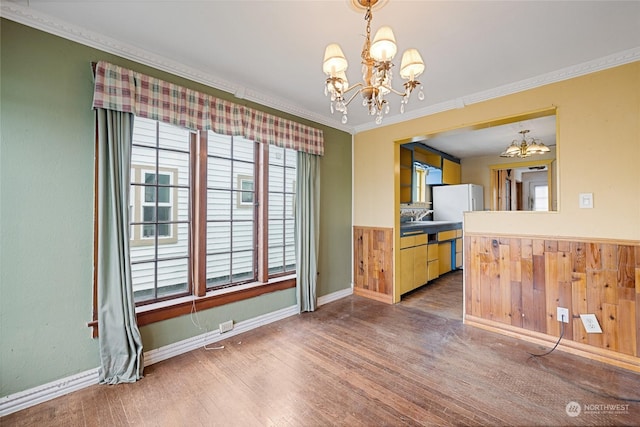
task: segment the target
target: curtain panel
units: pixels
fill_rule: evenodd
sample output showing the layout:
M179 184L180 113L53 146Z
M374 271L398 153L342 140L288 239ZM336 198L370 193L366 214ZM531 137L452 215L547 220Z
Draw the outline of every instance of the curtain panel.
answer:
M98 251L96 256L98 320L100 326L99 341L101 366L99 376L100 383L107 384L134 382L142 377L144 364L142 339L137 325L130 264L129 241L129 185L131 144L133 129L133 114L101 109L96 109L96 121L98 133L98 150L96 154L98 162L97 186L99 197L97 213L98 223L97 243Z
M96 64L93 107L131 113L137 116L148 118L195 130L211 130L217 133L227 135L240 135L260 143L266 143L307 153L322 156L324 152L323 132L321 130L254 109L227 101L105 62L101 61Z

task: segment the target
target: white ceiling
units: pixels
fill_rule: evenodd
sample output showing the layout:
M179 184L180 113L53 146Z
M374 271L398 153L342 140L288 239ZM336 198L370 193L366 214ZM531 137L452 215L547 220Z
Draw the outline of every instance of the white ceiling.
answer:
M357 101L350 105L348 125L341 125L339 114L331 115L328 100L324 95L324 75L321 68L325 45L338 41L351 64L347 74L352 84L359 79L359 57L365 33L364 13L353 10L350 0L317 1L305 0L292 1L90 0L22 0L2 2L2 16L199 81L257 102L353 133L376 126ZM421 78L426 96L422 103L413 95L404 115L399 115L400 99L391 98L391 112L382 125L466 105L489 98L604 68L608 66L640 59L640 1L411 1L390 0L373 13L372 32L382 25L390 25L394 30L399 50L396 66L404 48L416 47L428 66ZM511 135L499 145L503 148L518 135L512 130ZM397 70L394 88L401 89L401 84Z

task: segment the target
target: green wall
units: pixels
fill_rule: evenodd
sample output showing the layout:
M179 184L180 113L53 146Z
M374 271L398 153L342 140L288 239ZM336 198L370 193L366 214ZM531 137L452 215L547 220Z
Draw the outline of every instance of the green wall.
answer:
M325 156L321 163L321 226L318 295L322 296L351 286L351 138L349 134L234 98L229 94L3 19L1 23L0 76L0 397L11 394L97 367L99 363L97 341L91 338L91 330L86 325L91 319L92 284L94 119L91 108L93 84L90 61L104 60L183 85L318 127L325 132ZM230 319L241 321L294 305L296 300L295 290L290 289L201 312L197 318L205 329L214 329L219 322ZM145 351L201 334L187 316L141 327Z

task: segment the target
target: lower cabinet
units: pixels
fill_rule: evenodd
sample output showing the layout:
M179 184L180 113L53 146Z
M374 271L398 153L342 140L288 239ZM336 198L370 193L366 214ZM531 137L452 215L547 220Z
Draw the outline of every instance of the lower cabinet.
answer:
M456 253L455 257L456 261L455 267L460 270L463 266L463 244L462 239L463 238L459 237L456 240ZM459 230L459 236L461 236L463 231Z
M438 247L438 243L432 243L428 245L427 262L427 280L430 281L435 279L439 277L439 263L438 259L439 255Z
M400 293L403 294L412 290L424 284L428 281L428 256L427 233L414 236L402 237L400 245Z
M439 260L439 274L442 275L452 270L452 241L447 241L445 242L441 242L438 244Z

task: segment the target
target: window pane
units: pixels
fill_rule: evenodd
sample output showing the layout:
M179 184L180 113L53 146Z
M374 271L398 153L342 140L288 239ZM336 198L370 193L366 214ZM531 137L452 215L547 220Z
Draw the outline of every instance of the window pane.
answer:
M134 117L134 129L132 142L134 144L151 146L155 148L157 143L156 136L157 121L140 117Z
M169 295L182 294L188 291L188 261L187 257L182 259L175 259L157 262L157 279L158 297L164 297Z
M275 191L280 192L284 192L284 168L270 165L269 172L269 191L271 192Z
M232 161L227 159L215 158L210 157L208 160L207 183L208 188L216 189L221 188L231 188L233 184L232 181Z
M207 254L220 253L228 253L231 249L231 224L228 222L209 222L207 225Z
M254 142L241 137L233 137L233 158L237 160L244 160L250 162L254 162L254 156L255 144Z
M285 246L285 270L288 271L295 271L296 267L295 245Z
M171 190L174 195L176 195L174 200L177 199L177 208L173 206L174 211L177 211L177 216L176 220L181 221L190 221L189 208L190 204L189 189L187 188L172 188Z
M269 247L268 264L269 274L275 274L284 272L284 247Z
M212 190L207 190L207 220L231 220L232 193L230 191Z
M208 155L229 158L231 158L231 137L229 136L217 134L211 131L208 131L207 136L208 144L207 149Z
M234 252L232 256L232 274L233 282L239 282L243 281L252 280L254 276L253 269L253 251L244 251L242 252Z
M269 145L269 164L272 165L284 166L285 149L281 147L278 147L274 145Z
M208 255L206 265L206 272L207 288L228 284L231 282L230 278L230 256L229 252L224 254Z
M174 224L164 224L160 225L160 230L164 225L169 233L168 235L173 238L171 241L163 241L161 240L158 246L158 259L163 259L171 257L185 257L189 256L189 224Z
M269 200L268 213L270 219L279 219L283 218L284 212L284 195L279 193L269 193Z
M268 223L268 234L269 248L276 247L280 247L284 245L284 231L283 222L279 220L270 220Z
M189 137L190 131L186 129L165 123L160 122L158 125L159 131L158 142L161 149L171 149L189 152Z
M134 296L134 300L137 302L145 301L155 299L155 262L148 262L150 263L132 264L131 266L132 280Z
M144 168L151 176L150 184L154 184L156 161L156 150L151 148L139 147L134 145L132 148L131 161L131 165L134 166L130 179L132 183L145 183L147 176L142 171Z
M232 226L232 235L233 251L247 250L251 251L254 245L254 237L253 222L245 221L235 221Z
M297 151L296 151L292 149L285 149L285 166L294 170L297 168L297 155L298 155Z
M285 208L284 214L285 218L294 218L295 213L294 212L295 207L294 202L295 196L292 194L286 194L284 197L285 202L284 203L284 210Z
M253 181L254 167L254 163L243 162L239 161L233 161L232 165L233 171L234 176L238 176L240 175L244 176ZM234 185L237 185L238 180L234 180ZM233 187L236 188L238 187Z
M183 181L182 185L188 185L189 169L189 154L170 151L159 150L158 163L160 169L160 173L167 169L179 171L182 180L187 179Z
M158 220L159 222L166 221L171 221L171 208L169 207L163 207L161 206L157 208Z
M285 245L294 245L295 243L295 220L291 219L292 220L286 220L284 221L285 227L284 237L285 241Z

